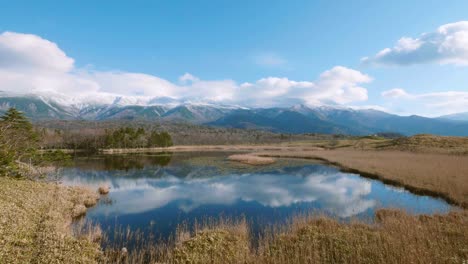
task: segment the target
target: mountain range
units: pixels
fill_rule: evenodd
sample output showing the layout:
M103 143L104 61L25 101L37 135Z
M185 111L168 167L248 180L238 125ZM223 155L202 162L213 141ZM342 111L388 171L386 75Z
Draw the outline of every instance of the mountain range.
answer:
M111 104L83 104L69 105L39 96L12 96L8 97L0 97L0 114L13 106L23 112L34 121L55 119L68 120L140 120L170 122L184 122L196 124L222 127L259 129L282 133L315 133L365 135L383 132L391 132L409 135L425 133L455 136L468 136L468 113L464 113L436 118L430 118L419 116L400 116L372 109L365 109L361 110L343 107L326 106L310 107L303 105L297 105L290 107L262 108L247 108L212 104L180 103L141 105L123 104L118 100Z

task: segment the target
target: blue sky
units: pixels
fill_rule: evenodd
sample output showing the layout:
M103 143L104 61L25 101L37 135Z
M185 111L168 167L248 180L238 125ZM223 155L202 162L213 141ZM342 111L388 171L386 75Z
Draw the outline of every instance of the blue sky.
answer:
M72 94L71 86L82 93L89 90L89 94L123 95L140 101L144 97L166 97L216 101L249 106L284 106L295 103L318 104L336 104L358 107L373 107L400 114L418 114L431 116L468 111L468 23L468 1L323 1L96 1L16 1L1 1L0 22L0 60L0 91L47 91L55 95ZM43 68L53 63L61 64L65 59L73 59L72 63L36 77L32 72L43 72ZM10 43L31 43L39 43L20 50ZM64 52L54 60L48 60L48 52ZM22 79L12 82L12 76L35 80L34 84ZM376 54L386 48L393 49L380 57ZM31 60L39 70L29 71ZM23 33L35 36L34 40L23 38ZM74 83L62 89L59 83ZM452 25L446 32L440 29L448 24ZM56 44L56 51L44 46ZM407 41L396 43L404 37L412 38ZM191 78L179 78L188 72ZM46 54L41 58L36 58L37 53ZM15 87L14 83L22 83L22 87ZM91 88L79 88L86 84ZM14 35L5 36L5 31Z

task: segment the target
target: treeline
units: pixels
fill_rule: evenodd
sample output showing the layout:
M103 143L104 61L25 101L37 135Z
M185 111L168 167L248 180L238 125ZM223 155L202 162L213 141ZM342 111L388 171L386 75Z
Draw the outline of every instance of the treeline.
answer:
M71 127L49 128L51 127L36 127L41 139L40 144L43 149L62 149L85 150L90 152L94 152L100 149L109 148L135 148L158 147L168 147L173 145L173 141L171 136L168 132L155 129L148 129L141 127L124 126L120 127L110 126L112 127L98 127L96 123L87 123L87 125L79 128Z
M40 170L37 169L37 166L42 166L51 163L68 161L70 156L60 151L37 152L40 146L41 137L30 122L23 114L14 108L10 108L4 115L0 117L0 176L21 177L33 177L42 176Z
M42 121L36 125L41 134L41 146L44 148L52 148L59 149L63 148L74 149L85 149L106 148L106 134L122 128L130 127L136 130L143 128L146 134L156 131L160 134L165 131L169 134L174 145L222 145L245 144L271 144L284 142L318 140L332 140L350 138L349 136L341 135L309 134L283 134L260 130L212 127L208 126L183 123L163 122L135 121L92 121L76 120L72 121L56 120ZM138 146L145 146L144 142L139 142Z
M161 132L155 131L148 132L143 128L124 127L116 130L110 131L106 129L105 138L105 148L132 148L155 147L168 147L173 145L172 139L169 133L165 132Z
M35 156L39 140L38 136L35 132L32 125L22 113L11 107L0 119L0 174L14 176L18 176L20 169L24 161L31 160Z

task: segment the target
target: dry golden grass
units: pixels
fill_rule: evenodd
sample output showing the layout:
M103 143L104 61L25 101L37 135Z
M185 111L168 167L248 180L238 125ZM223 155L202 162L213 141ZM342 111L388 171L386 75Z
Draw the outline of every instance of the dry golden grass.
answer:
M84 188L66 187L51 183L44 183L26 180L11 179L4 177L0 177L0 263L94 263L100 254L99 244L92 241L97 239L96 232L90 232L86 234L79 232L79 237L73 235L71 230L72 212L79 207L84 207L85 204L89 205L98 198L95 193Z
M167 241L155 241L154 237L140 230L131 230L127 228L116 227L112 232L114 232L114 239L111 241L105 237L103 241L109 245L104 251L104 255L100 262L105 264L142 263L245 263L250 257L250 241L247 222L243 219L239 219L235 220L227 218L209 218L190 226L183 224L179 225L175 234ZM132 246L127 249L128 244Z
M286 231L261 241L258 253L254 255L252 263L465 263L468 258L468 215L466 211L433 216L412 216L400 211L386 210L379 210L376 215L376 223L368 225L357 222L348 224L341 224L331 219L325 218L312 219L304 218L296 219L293 225Z
M455 263L464 263L468 258L468 211L453 212L446 215L422 216L409 215L399 210L378 210L374 223L366 224L361 222L341 223L329 218L317 216L300 216L293 219L291 224L279 227L261 238L256 246L252 246L246 221L225 221L219 225L210 225L195 231L193 236L184 232L178 234L174 244L158 243L141 240L138 248L129 250L125 255L122 250L108 251L104 263L253 263L299 263ZM131 240L135 235L127 230L123 237Z
M230 155L227 160L239 162L246 164L253 165L266 165L271 164L275 162L275 159L268 157L261 157L253 155L245 154L233 154L235 155Z
M411 137L396 139L392 141L388 141L387 144L383 144L379 147L386 149L395 149L405 151L433 153L458 154L468 154L468 137L453 137L443 136L427 135L423 134L421 135L416 135Z
M101 256L98 245L92 242L100 233L95 231L86 236L72 236L69 226L72 211L82 209L81 205L90 204L89 198L83 198L82 191L72 188L65 188L49 184L10 180L0 177L0 207L2 211L0 218L0 263L144 263L468 263L468 210L433 216L412 216L400 211L384 210L377 211L375 223L369 224L360 222L340 223L330 218L298 217L290 225L281 227L260 239L257 247L252 247L246 221L223 221L197 227L195 232L188 232L186 227L181 228L172 242L156 243L152 240L146 240L144 232L133 232L125 230L119 240ZM355 140L294 143L271 146L175 147L170 151L245 151L256 152L247 156L291 157L324 160L339 166L348 171L357 172L366 177L378 178L386 183L403 186L415 193L435 195L468 209L468 160L466 139L441 137L435 139L431 136L420 135L412 138L393 140L365 139ZM137 247L126 252L121 249L131 240L137 240ZM136 152L148 152L144 148Z
M294 151L277 153L260 152L255 155L279 157L290 157L318 159L322 159L337 165L347 171L358 173L366 177L375 178L381 180L385 183L404 187L413 192L420 194L438 196L452 203L460 205L464 208L468 208L468 156L462 155L433 154L396 151L378 151L368 150L368 151L349 149L339 149L341 150L307 151Z
M297 150L298 148L297 146L288 143L284 144L256 145L196 145L174 146L169 147L165 148L158 147L154 148L138 148L116 149L101 149L99 153L106 154L118 154L141 153L149 153L172 152L195 152L200 151L207 152L211 151L216 152L224 151L229 152L241 152L264 151L282 151ZM312 145L312 143L305 143L304 148L306 149L301 148L299 149L308 150L317 150L322 149L320 146ZM322 145L326 145L328 141L324 141Z
M203 225L195 230L195 235L191 237L188 235L178 237L176 245L167 256L166 262L183 263L216 263L222 260L222 263L244 263L250 258L250 244L248 226L245 220L241 219L240 221L224 220L215 224ZM189 233L184 230L183 234Z

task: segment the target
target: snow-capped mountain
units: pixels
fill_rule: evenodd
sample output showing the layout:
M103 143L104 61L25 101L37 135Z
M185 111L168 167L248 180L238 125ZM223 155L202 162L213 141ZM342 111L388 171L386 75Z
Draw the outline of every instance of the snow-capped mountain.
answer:
M111 100L107 99L103 101L91 100L85 103L67 98L51 98L37 95L21 96L12 96L2 95L0 99L0 114L12 106L24 112L28 117L37 122L49 119L74 120L137 120L169 122L182 122L222 127L259 129L282 133L325 133L363 135L381 132L394 132L408 135L426 133L445 135L468 136L468 121L457 121L441 118L429 118L418 116L400 116L372 109L355 109L346 107L324 106L311 107L304 105L295 105L290 107L264 108L247 108L238 106L220 105L211 102L178 100L171 98L155 98L149 99L115 97Z

